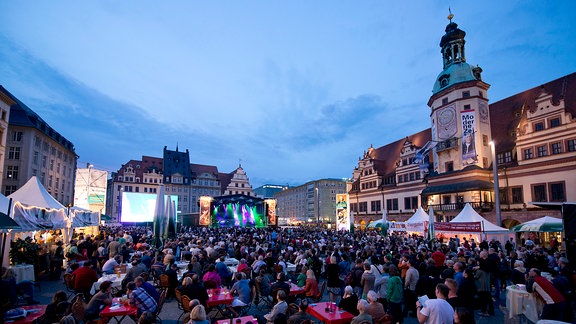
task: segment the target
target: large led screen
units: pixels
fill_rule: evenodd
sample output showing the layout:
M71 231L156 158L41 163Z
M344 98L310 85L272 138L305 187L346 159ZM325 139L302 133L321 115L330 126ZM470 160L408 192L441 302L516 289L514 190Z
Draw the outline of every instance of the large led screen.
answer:
M157 194L126 192L122 192L121 213L121 222L153 222L156 203ZM165 202L167 197L170 196L172 201L178 206L178 199L177 195L165 195Z

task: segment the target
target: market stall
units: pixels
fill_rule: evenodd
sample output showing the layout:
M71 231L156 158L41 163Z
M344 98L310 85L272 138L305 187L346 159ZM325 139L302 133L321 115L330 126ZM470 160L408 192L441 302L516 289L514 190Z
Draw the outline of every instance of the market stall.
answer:
M476 242L487 240L495 239L501 242L504 242L514 235L507 229L496 225L490 222L480 215L467 203L460 213L451 221L447 223L437 222L434 225L436 236L442 236L445 238L449 238L461 234L460 237L474 238Z

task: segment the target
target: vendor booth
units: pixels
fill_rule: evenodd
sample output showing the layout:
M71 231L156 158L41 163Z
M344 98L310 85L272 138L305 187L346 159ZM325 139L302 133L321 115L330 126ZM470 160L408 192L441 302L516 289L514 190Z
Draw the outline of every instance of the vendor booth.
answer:
M448 238L458 235L461 237L474 238L476 242L480 242L483 240L490 240L495 239L503 243L509 238L513 236L508 229L498 226L490 222L477 213L469 204L466 204L462 211L451 221L447 223L437 222L434 225L434 229L437 236L441 236Z
M549 216L545 216L512 227L510 230L524 238L533 240L537 237L544 247L552 247L551 242L555 240L556 243L562 243L562 233L564 229L562 219Z
M425 232L428 221L428 214L422 209L421 205L417 210L405 223L406 232L417 233L422 236Z
M50 195L40 182L36 176L33 176L18 190L7 197L7 199L12 199L12 205L8 215L21 227L17 230L12 230L9 236L10 241L14 241L17 238L33 237L40 234L41 232L45 233L44 240L47 235L48 231L59 230L69 227L69 221L66 208ZM4 256L2 263L5 266L9 264L8 253L10 244L6 244ZM2 206L1 199L0 200L0 207Z

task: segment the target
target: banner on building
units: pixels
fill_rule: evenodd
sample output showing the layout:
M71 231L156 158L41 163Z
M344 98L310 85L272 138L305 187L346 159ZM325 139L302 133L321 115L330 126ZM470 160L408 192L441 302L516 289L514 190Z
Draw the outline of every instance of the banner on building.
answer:
M434 227L434 231L448 232L452 232L467 233L471 232L478 233L482 232L482 227L481 222L460 222L456 223L442 222L435 222Z
M439 160L436 147L435 147L431 150L433 150L433 170L436 172L438 172L439 164L438 160ZM432 122L431 132L431 136L432 140L437 140L437 127L434 119Z
M268 226L277 226L276 207L276 200L274 199L266 199L265 202L266 206L266 210L267 222Z
M350 230L350 218L348 208L348 194L336 194L336 205L337 227L338 230Z
M199 225L204 226L210 226L211 224L211 206L212 198L208 196L201 196L200 199L200 208Z
M474 110L465 110L461 112L462 136L462 143L461 147L462 159L462 165L465 166L479 163L478 162L476 147L476 127L475 114Z

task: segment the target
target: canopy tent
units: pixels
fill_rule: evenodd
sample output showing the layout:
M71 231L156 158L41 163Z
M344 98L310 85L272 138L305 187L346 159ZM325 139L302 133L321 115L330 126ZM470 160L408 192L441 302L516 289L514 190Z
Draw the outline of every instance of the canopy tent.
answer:
M22 187L15 192L8 196L8 198L12 198L14 202L17 201L24 205L42 207L48 209L65 209L65 207L48 193L48 192L44 187L36 176L32 176Z
M72 227L76 228L78 227L99 226L99 213L86 209L74 206L69 209L69 216L72 220Z
M494 238L502 242L513 236L508 229L498 226L490 222L480 215L467 203L463 209L449 224L455 225L462 224L480 224L479 231L470 231L459 229L461 230L440 230L435 228L436 233L449 234L469 234L482 235L476 238L488 239L488 234L490 239ZM465 228L465 226L461 226L460 228ZM470 226L469 228L474 228L474 226Z
M563 232L563 226L562 219L557 218L549 216L545 216L540 218L536 219L514 226L510 230L514 232Z
M371 222L365 227L370 228L377 228L381 229L385 227L386 226L383 221L382 219L378 219Z
M428 214L424 211L422 207L420 206L414 214L407 220L406 221L407 224L417 223L421 223L427 221L428 221Z
M7 197L14 201L14 205L12 213L12 217L20 226L22 231L31 231L53 229L60 229L68 227L68 218L66 214L66 208L50 195L36 176L33 176L19 189Z
M421 234L423 234L427 225L428 219L428 214L422 209L421 205L417 210L409 219L405 221L405 230L408 232L415 232ZM399 226L396 230L401 230L403 226Z

